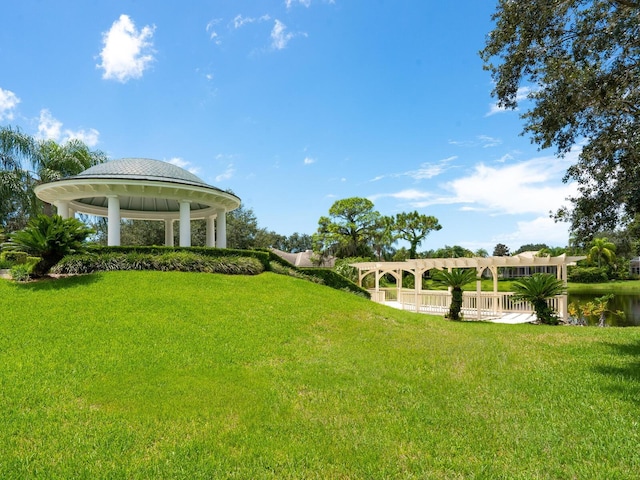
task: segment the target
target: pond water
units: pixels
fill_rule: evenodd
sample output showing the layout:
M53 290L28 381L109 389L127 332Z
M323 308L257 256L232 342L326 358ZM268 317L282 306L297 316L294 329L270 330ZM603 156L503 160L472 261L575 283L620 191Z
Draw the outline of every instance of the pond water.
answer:
M617 294L609 301L607 309L613 312L621 311L625 313L621 317L611 313L606 313L606 325L623 327L630 326L640 326L640 294ZM568 300L569 304L575 302L582 304L591 301L595 298L604 296L602 294L568 294ZM587 318L588 325L598 325L598 318Z

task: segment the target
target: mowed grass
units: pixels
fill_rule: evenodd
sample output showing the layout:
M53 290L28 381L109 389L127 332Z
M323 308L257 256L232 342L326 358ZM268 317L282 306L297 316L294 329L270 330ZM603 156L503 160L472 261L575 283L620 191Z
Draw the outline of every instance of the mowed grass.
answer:
M525 478L637 478L640 467L640 330L449 322L441 318L394 310L346 293L292 278L267 273L252 277L170 272L113 272L22 285L0 280L0 478L341 478Z

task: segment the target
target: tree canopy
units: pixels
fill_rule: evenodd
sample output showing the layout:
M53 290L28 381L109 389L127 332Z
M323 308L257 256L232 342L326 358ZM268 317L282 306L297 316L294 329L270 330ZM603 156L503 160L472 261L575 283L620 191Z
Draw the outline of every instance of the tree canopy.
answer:
M433 216L428 216L415 211L407 213L403 212L397 214L393 222L393 229L397 234L397 238L406 240L410 243L409 258L416 258L417 252L417 248L428 235L432 231L436 231L442 228L437 218Z
M36 197L33 190L36 185L77 174L94 165L106 161L106 154L98 150L92 150L80 140L71 140L61 145L51 140L40 140L11 127L0 127L0 226L6 227L9 231L21 229L27 224L29 218L42 211L45 206Z
M351 197L334 202L329 211L329 216L320 217L318 230L314 237L316 248L322 252L330 251L338 257L368 257L372 255L371 243L372 237L380 224L382 217L374 208L374 203L365 198L357 197Z
M640 212L640 190L636 180L640 175L640 42L640 0L567 0L557 1L539 0L523 1L499 0L494 16L495 28L488 34L485 47L480 54L495 83L494 95L501 107L515 109L524 92L534 105L521 116L525 121L524 132L543 148L555 146L558 155L563 156L578 145L582 145L577 162L569 167L564 180L578 182L578 195L568 199L573 206L557 210L556 219L570 220L573 231L583 238L591 239L599 230L610 230Z

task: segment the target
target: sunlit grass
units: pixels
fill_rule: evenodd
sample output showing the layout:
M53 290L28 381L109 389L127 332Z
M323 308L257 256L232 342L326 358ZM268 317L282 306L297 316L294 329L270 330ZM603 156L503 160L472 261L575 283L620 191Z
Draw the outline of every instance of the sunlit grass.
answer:
M453 323L440 318L393 310L346 293L273 273L249 277L170 272L113 272L23 285L0 281L0 478L635 478L640 468L638 409L640 405L640 330Z

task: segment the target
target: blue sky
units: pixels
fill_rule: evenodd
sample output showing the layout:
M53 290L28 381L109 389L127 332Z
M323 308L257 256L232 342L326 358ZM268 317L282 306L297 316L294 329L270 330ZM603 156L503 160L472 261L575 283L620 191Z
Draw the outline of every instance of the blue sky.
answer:
M457 244L475 250L503 243L514 249L527 243L567 244L567 225L554 223L549 216L576 187L560 181L575 152L560 160L550 150L540 151L520 134L523 126L517 112L498 110L491 96L492 82L477 55L491 26L495 2L472 0L445 2L430 0L218 0L181 2L141 0L23 0L3 4L3 27L0 31L0 125L18 126L25 132L60 142L76 137L113 158L144 157L169 161L193 172L212 185L234 191L255 214L260 226L284 235L313 232L334 201L353 196L368 197L384 215L413 210L437 217L444 229L432 233L418 250Z

